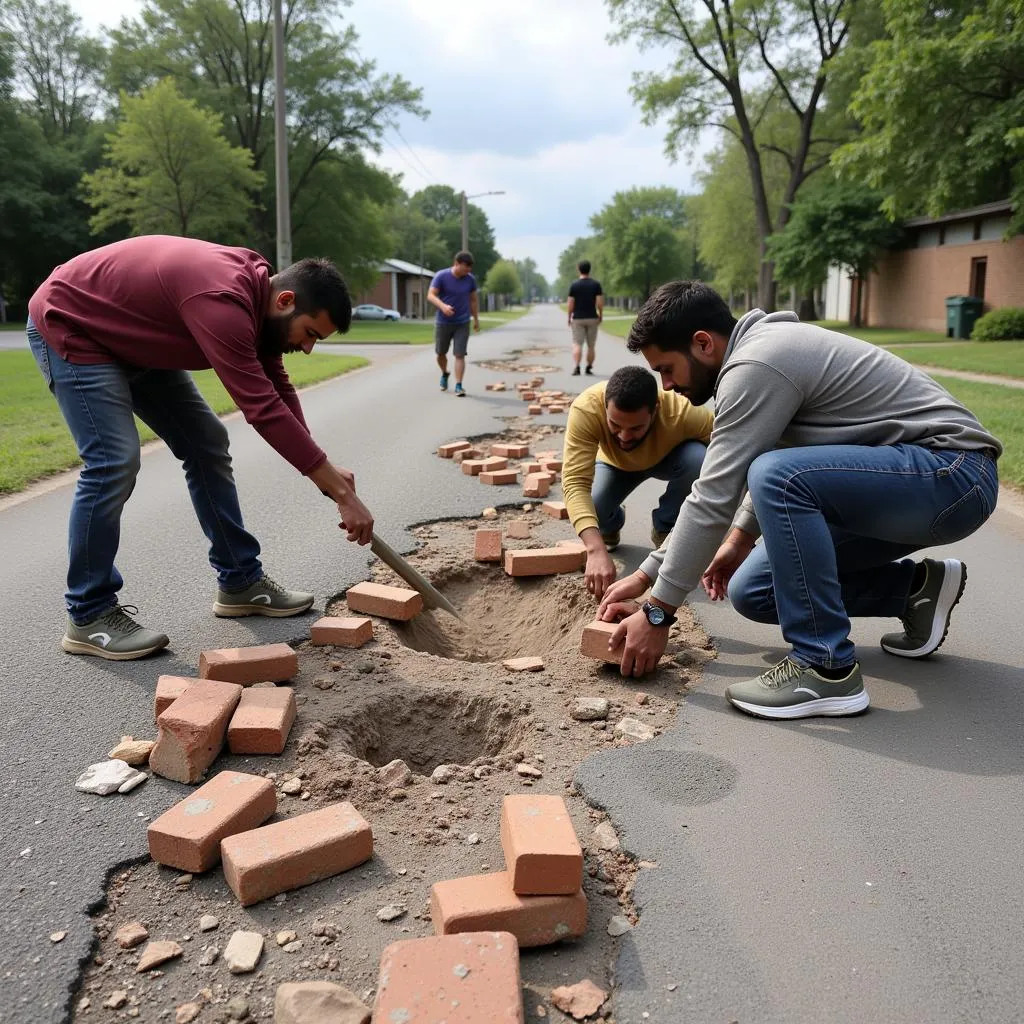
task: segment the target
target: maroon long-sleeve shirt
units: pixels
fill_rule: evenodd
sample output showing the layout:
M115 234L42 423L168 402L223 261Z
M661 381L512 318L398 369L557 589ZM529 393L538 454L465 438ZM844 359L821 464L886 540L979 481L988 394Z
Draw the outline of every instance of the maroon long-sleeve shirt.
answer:
M56 268L29 301L29 313L37 329L59 357L77 364L114 362L145 369L213 369L245 417L264 439L303 474L309 474L327 459L309 433L295 389L290 382L281 357L260 358L258 343L270 296L271 265L255 251L173 236L144 236L121 241L78 256Z

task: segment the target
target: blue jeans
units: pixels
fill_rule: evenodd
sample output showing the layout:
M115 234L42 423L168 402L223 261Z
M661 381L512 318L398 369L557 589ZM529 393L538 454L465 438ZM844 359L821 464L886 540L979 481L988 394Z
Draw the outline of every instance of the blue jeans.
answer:
M231 466L227 430L202 397L187 370L146 370L115 363L75 364L59 358L29 320L27 330L31 350L75 440L83 465L71 507L68 548L69 552L66 604L71 620L79 625L89 622L116 604L123 580L114 563L119 544L121 511L133 490L141 462L140 442L134 419L135 414L156 433L183 464L190 496L201 526L210 543L209 556L223 590L243 589L262 577L259 543L244 527Z
M927 546L952 543L973 533L986 521L996 505L998 489L996 462L980 452L934 449L902 444L891 446L823 446L775 450L756 458L748 473L748 485L764 540L754 550L729 582L729 597L739 613L755 621L780 624L794 659L804 664L840 669L855 663L855 648L849 638L851 616L898 617L904 615L916 564L904 556Z
M622 503L640 484L651 478L669 482L652 517L654 529L667 534L674 525L683 502L700 473L707 447L698 441L684 441L671 450L661 461L649 470L637 471L625 471L598 460L595 467L592 495L601 533L606 534L620 531L626 519Z

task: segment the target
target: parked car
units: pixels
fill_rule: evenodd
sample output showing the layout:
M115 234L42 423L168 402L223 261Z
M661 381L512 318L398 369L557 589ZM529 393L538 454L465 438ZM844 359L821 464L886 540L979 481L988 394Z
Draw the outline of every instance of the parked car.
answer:
M363 304L355 306L352 313L353 319L360 320L387 320L396 321L402 317L398 311L391 309L386 309L374 304Z

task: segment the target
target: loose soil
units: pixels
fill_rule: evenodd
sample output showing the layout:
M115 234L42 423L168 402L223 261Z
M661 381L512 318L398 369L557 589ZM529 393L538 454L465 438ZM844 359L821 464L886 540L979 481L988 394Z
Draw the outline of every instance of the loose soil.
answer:
M435 522L412 530L421 546L409 559L462 611L462 622L442 612L426 612L407 625L374 619L375 639L358 651L299 645L300 672L293 682L300 711L287 748L281 757L221 757L212 771L232 769L266 775L278 788L278 819L348 799L374 828L374 857L362 867L250 908L241 908L217 869L193 878L147 861L121 871L111 881L106 905L94 914L98 947L73 998L74 1020L174 1020L177 1006L196 1001L200 1022L228 1020L228 999L244 997L252 1020L272 1021L275 988L283 981L328 979L346 986L372 1006L380 953L393 940L432 935L428 905L434 881L504 869L499 830L502 797L527 790L564 795L586 855L585 885L591 921L583 939L521 953L526 1019L570 1020L548 1002L551 988L588 978L611 991L617 943L605 930L612 915L636 919L630 896L637 872L650 865L597 849L591 834L606 815L586 805L572 783L576 767L591 752L625 743L613 736L613 723L630 714L660 732L675 720L678 702L714 651L684 606L661 668L638 684L623 680L616 669L579 656L579 631L596 610L579 574L513 580L498 566L473 562L473 531L520 520L529 525L530 539L506 539L507 548L550 546L574 537L570 524L518 503L492 519ZM172 939L184 946L184 956L144 975L134 973L142 948L121 951L112 937L117 928L133 919L145 923L152 939ZM255 973L232 976L219 954L235 928L262 932L267 943ZM569 715L576 696L604 696L612 707L607 722L577 722ZM414 774L398 789L381 781L378 769L400 757ZM546 667L539 673L513 673L502 667L502 658L541 655ZM536 441L555 433L530 422L499 439ZM128 1003L117 1011L102 1007L112 990L126 990ZM377 920L377 910L393 903L406 911L390 924ZM441 764L451 766L454 778L441 786L429 774ZM274 939L281 931L295 931L298 942L286 952ZM199 932L199 918L209 913L220 920L216 931ZM373 580L401 584L389 569L377 565ZM543 773L533 781L515 773L523 761ZM280 788L294 778L303 783L299 795L286 796ZM346 614L343 596L329 605L330 614ZM603 1019L613 1020L610 1000Z

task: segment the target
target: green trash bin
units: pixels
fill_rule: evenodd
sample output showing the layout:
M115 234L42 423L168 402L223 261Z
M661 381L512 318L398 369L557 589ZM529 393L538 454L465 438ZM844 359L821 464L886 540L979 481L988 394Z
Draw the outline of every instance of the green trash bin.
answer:
M952 296L946 298L946 337L969 339L974 325L983 312L983 300L968 296Z

